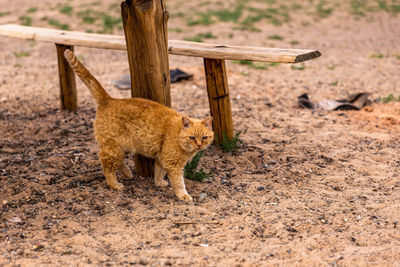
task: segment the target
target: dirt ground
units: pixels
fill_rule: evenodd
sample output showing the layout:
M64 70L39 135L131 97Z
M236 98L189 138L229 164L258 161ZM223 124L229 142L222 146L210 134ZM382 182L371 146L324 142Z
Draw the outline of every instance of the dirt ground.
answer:
M369 92L371 100L400 94L400 18L384 11L357 18L344 10L336 10L329 16L316 20L305 14L292 15L294 21L278 26L261 20L256 26L262 31L235 30L231 22L221 22L210 25L182 26L183 32L171 31L168 39L181 39L193 33L208 31L219 37L206 42L233 44L318 49L322 54L321 58L304 63L303 71L284 64L261 70L227 61L230 92L235 131L241 131L242 147L235 153L225 153L215 146L209 147L201 161L201 166L213 174L207 182L186 181L188 192L195 198L193 203L180 202L175 198L171 188L159 189L154 186L152 179L135 176L133 180L124 180L125 189L121 192L112 191L107 187L98 158L93 132L95 104L87 89L78 81L79 108L77 112L60 111L55 45L0 37L0 266L58 265L241 266L400 266L400 193L399 160L400 101L376 102L360 111L312 111L297 107L297 96L307 92L312 100L337 99L357 92ZM170 56L170 66L194 74L193 80L171 85L172 108L190 116L201 118L209 115L202 58ZM114 97L129 97L129 92L116 89L110 82L129 72L126 52L76 47L76 53ZM31 1L8 1L0 0L1 11L9 12L0 17L0 23L19 23L18 18L30 7ZM42 1L33 16L35 25L50 27L40 18L55 11L49 7L54 3L73 3L77 9L77 1ZM85 30L76 17L71 16L69 21L71 30ZM170 27L176 28L183 23L179 16L171 16ZM170 13L180 3L171 0ZM131 155L127 162L133 171L134 165ZM283 36L283 40L273 39L271 35ZM207 194L205 199L198 199L201 193ZM120 1L104 1L106 5ZM118 28L113 34L123 34Z

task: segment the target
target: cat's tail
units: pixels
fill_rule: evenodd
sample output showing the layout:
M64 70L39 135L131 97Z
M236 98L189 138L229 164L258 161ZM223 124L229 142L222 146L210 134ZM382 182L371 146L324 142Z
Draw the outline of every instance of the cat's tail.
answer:
M65 58L69 63L71 67L74 71L79 77L82 81L89 89L91 93L98 103L98 104L102 105L107 104L108 101L112 99L111 97L105 90L102 86L96 79L84 66L77 58L71 50L67 49L64 53Z

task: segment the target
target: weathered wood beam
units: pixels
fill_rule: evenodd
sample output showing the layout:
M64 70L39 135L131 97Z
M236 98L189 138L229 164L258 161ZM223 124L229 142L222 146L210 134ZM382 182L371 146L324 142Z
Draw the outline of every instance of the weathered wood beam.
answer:
M225 64L225 60L204 58L204 62L208 95L211 115L213 118L213 130L215 134L215 143L220 145L225 135L230 141L234 136L232 118L230 97Z
M74 72L64 57L64 51L67 49L74 51L73 46L68 45L56 44L56 48L57 54L59 75L60 91L60 106L62 110L67 109L67 110L76 111L78 106L77 105L77 95L75 75Z
M313 50L293 49L273 48L246 46L238 46L219 44L202 43L174 40L169 40L169 54L207 58L229 60L243 60L264 62L287 63L296 63L312 59L317 58L322 54L318 51Z
M168 40L168 50L169 54L198 57L219 59L232 60L245 60L265 62L290 63L296 63L320 57L321 53L315 50L291 49L271 48L244 46L235 46L220 44L201 43L175 40ZM0 25L0 35L18 38L50 42L68 45L81 46L97 48L123 50L127 50L124 36L120 36L79 32L67 31L9 24ZM134 37L141 40L141 36L138 35Z
M170 107L171 105L169 66L167 28L168 13L165 6L164 0L127 0L121 3L121 10L126 42L126 48L128 52L128 57L130 69L131 83L131 93L132 97L139 97L151 100ZM154 175L154 160L143 157L139 155L135 155L135 160L136 170L138 174L145 177L149 177Z

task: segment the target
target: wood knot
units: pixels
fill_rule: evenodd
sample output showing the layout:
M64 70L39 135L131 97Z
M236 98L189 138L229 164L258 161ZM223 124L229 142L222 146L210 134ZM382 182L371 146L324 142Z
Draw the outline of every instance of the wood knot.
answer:
M164 21L168 21L170 16L168 10L164 10Z
M215 100L216 100L224 98L229 96L229 94L225 94L220 96L214 97L212 98Z

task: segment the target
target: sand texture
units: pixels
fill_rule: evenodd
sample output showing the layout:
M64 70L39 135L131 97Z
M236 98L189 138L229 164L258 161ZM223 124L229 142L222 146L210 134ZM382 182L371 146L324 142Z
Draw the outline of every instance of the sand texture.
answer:
M186 181L188 191L194 198L193 204L176 200L171 187L156 189L152 179L135 176L132 180L121 180L126 189L117 193L107 187L97 155L99 151L92 132L96 106L93 98L81 82L77 81L79 108L77 112L60 111L58 71L54 44L0 37L0 266L83 266L87 265L110 266L130 265L169 266L400 266L400 161L399 157L400 101L373 101L393 94L397 98L400 93L400 15L377 11L358 17L339 7L328 16L316 19L306 12L293 13L290 21L277 26L264 19L254 24L260 31L236 29L236 24L230 21L189 26L174 9L196 13L195 1L167 1L171 12L169 39L179 39L210 31L216 38L202 40L213 43L317 49L323 54L320 58L296 65L296 70L288 64L271 65L263 64L262 69L227 61L228 78L235 131L240 131L243 143L237 152L224 153L215 145L206 150L200 164L211 176L207 182ZM170 68L179 68L194 75L193 79L171 85L172 107L189 116L200 118L210 115L202 58L170 56ZM71 15L61 14L59 20L68 22L70 29L84 31L86 26L75 15L87 1L9 1L0 0L1 12L10 12L0 17L0 23L21 23L21 18L31 6L38 7L37 11L29 13L35 26L54 27L48 24L50 16L56 17L59 8L50 8L67 2L74 7ZM76 47L74 51L113 97L130 97L130 92L118 90L110 82L130 72L126 52ZM373 103L359 111L313 111L297 107L297 97L305 92L316 102L325 99L339 99L358 92L370 92ZM98 9L114 4L117 11L120 1L104 1ZM216 1L208 1L209 8L218 8ZM133 156L126 161L134 171ZM114 34L123 34L122 30L115 27ZM258 6L263 1L252 1ZM198 7L202 11L206 4Z

